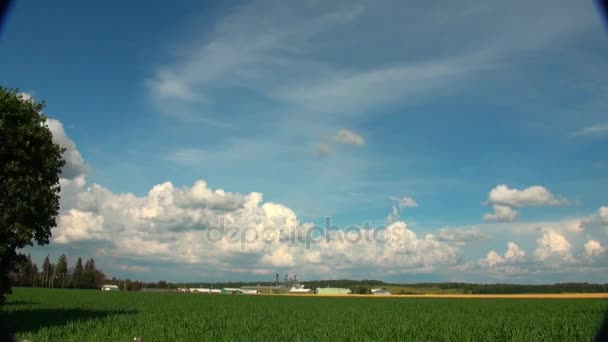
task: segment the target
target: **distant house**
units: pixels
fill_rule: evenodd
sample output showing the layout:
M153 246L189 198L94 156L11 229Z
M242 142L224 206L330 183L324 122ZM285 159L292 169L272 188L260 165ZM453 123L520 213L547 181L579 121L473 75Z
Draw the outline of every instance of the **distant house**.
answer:
M244 294L254 295L259 293L257 289L247 289L241 288L241 293Z
M222 294L241 294L242 292L242 290L238 288L222 288L221 291Z
M374 294L378 293L381 294L386 294L387 291L389 295L390 293L387 289L383 288L378 288L376 289L371 289L371 293Z
M341 288L317 288L315 291L316 294L321 295L346 295L351 293L351 289Z
M173 288L142 288L141 291L144 292L177 292L177 289Z
M312 293L312 289L308 289L303 286L305 285L299 285L301 286L296 286L292 287L289 291L290 294L308 294Z
M194 293L210 293L210 289L208 288L189 288L189 292Z
M102 286L101 290L104 291L118 291L121 289L116 285L106 284Z
M377 290L372 292L374 296L375 295L391 295L391 292L387 291L389 290L381 289L377 289Z

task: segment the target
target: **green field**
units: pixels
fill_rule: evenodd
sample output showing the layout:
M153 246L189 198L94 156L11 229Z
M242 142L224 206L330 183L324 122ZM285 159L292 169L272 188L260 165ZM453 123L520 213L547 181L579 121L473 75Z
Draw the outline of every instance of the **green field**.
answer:
M145 342L160 341L180 341L225 340L256 341L274 340L293 341L342 340L483 341L589 341L597 329L608 301L604 299L475 299L294 297L125 292L104 292L92 290L27 289L19 288L14 291L3 311L19 338L38 341L131 341L134 336L144 336Z

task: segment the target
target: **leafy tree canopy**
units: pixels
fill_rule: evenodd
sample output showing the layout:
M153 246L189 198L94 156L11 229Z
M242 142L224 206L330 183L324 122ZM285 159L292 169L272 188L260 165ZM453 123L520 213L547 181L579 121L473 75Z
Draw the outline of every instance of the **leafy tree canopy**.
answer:
M59 176L64 162L62 158L63 149L53 142L51 132L46 124L46 118L41 112L45 104L26 99L15 90L10 90L0 87L0 303L4 302L5 294L9 293L11 285L8 275L11 271L15 271L17 266L25 260L25 256L18 254L18 250L27 246L32 246L34 242L40 245L48 244L51 235L51 229L56 226L56 219L59 209Z

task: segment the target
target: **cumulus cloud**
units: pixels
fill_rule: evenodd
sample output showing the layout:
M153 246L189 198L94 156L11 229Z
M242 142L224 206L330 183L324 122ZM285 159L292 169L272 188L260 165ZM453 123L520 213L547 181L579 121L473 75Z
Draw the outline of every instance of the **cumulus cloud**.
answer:
M562 264L572 262L573 258L571 250L571 243L567 240L565 236L557 232L547 229L537 241L537 247L534 254L539 261L551 266L558 266Z
M608 206L603 206L598 209L596 213L581 221L579 227L581 230L592 231L598 231L603 229L606 234L608 234Z
M498 253L493 250L489 252L486 258L482 259L482 263L483 263L490 267L495 267L500 265L509 264L511 265L516 264L520 264L526 261L526 253L518 245L513 242L509 242L507 245L507 249L504 254L504 256L499 255Z
M131 194L114 194L104 187L95 184L78 193L74 202L76 209L64 210L53 240L61 244L83 241L95 241L103 246L104 255L207 265L228 270L237 263L243 267L274 268L296 268L317 272L312 265L321 263L329 268L329 272L357 267L389 267L414 268L457 263L463 244L428 234L420 238L401 221L379 230L364 227L355 231L331 230L308 246L305 240L297 240L309 236L314 228L311 224L301 224L292 210L280 204L263 201L260 193L242 194L210 189L205 181L198 181L189 187L177 187L167 182L154 186L146 196L138 197ZM402 200L400 206L413 206L414 201ZM213 233L221 232L221 237L215 241ZM372 236L381 237L377 239L367 239Z
M48 118L46 123L50 130L53 136L53 141L60 146L65 149L65 150L62 156L65 161L65 164L62 170L61 177L66 179L71 180L84 176L84 164L83 159L75 144L67 135L61 122L57 120Z
M466 242L484 240L488 238L488 236L482 233L477 229L456 229L444 228L440 230L438 235L438 239L442 241L449 241L465 243Z
M33 100L33 96L29 93L25 92L21 92L16 95L20 96L23 101L29 101Z
M568 203L565 198L556 196L544 187L542 186L531 186L522 190L507 187L509 186L502 184L504 185L499 185L490 191L488 197L489 203L513 207L551 206L556 206L563 205Z
M495 221L508 222L516 220L518 216L518 212L510 207L502 205L493 205L494 213L487 213L483 215L484 220L491 221Z
M58 226L53 233L53 241L62 244L76 241L93 240L100 240L104 238L104 231L103 227L104 221L104 217L90 212L83 212L75 209L71 209L59 215Z
M605 248L601 246L600 242L599 242L595 240L588 240L584 245L584 254L590 257L594 257L599 255L605 252Z
M345 129L341 129L334 138L336 142L344 144L358 145L362 145L365 144L365 139L359 134L353 131Z
M386 219L387 223L390 224L399 220L405 208L415 208L419 206L416 201L410 197L405 197L401 198L395 197L390 198L395 202L392 207L391 211L388 215Z
M485 257L475 261L468 262L458 267L459 269L463 270L489 272L493 274L520 274L528 271L530 266L526 252L513 242L509 242L503 256L494 250L491 250Z
M212 267L219 272L248 272L254 274L269 274L278 269L297 269L310 274L347 274L352 269L383 269L387 271L414 269L429 270L435 266L456 264L461 256L464 243L447 239L428 234L420 238L401 221L393 223L387 227L375 229L367 227L349 231L341 229L326 231L318 238L312 238L312 231L319 228L309 223L301 223L293 210L281 204L263 201L263 194L255 192L245 194L210 188L205 181L199 180L190 186L176 187L170 181L153 186L145 196L136 196L130 193L117 194L98 184L85 185L84 176L72 180L62 178L64 189L58 227L54 230L53 242L59 245L84 243L93 244L98 256L131 260L159 261ZM411 197L396 198L395 207L401 209L418 205ZM148 270L137 266L122 266L118 269L136 272ZM69 138L63 136L64 144L69 145ZM55 128L62 127L55 122Z
M417 234L398 218L405 208L417 207L418 203L411 197L391 198L394 202L388 227L328 230L316 239L313 233L320 231L313 224L300 222L295 212L282 204L264 201L261 192L239 193L211 187L201 179L188 186L177 187L171 181L155 185L143 196L126 193L115 193L99 184L86 185L84 174L73 179L61 178L62 191L61 208L58 226L53 232L53 242L59 245L86 243L96 249L100 258L120 258L122 264L144 260L151 263L158 261L179 264L190 264L209 268L219 272L243 272L251 274L270 274L278 270L296 269L311 276L352 276L352 272L381 271L388 275L397 272L429 272L438 267L457 267L462 264L463 251L469 242L486 238L478 229L443 229L437 234ZM534 255L539 264L556 266L577 262L585 256L586 264L593 264L604 255L605 249L598 240L588 240L581 255L573 256L570 242L558 231L543 231ZM503 255L491 250L482 260L467 265L498 271L517 272L531 265L525 252L511 241ZM606 219L606 211L603 206L597 213L597 220ZM134 266L118 268L124 271L145 271ZM70 139L64 135L64 144L69 146Z
M553 194L543 186L531 186L522 190L508 187L506 184L498 185L489 192L488 197L488 202L493 205L494 212L484 214L483 218L487 221L510 222L515 221L518 217L518 211L512 208L528 207L555 206L568 204L567 199Z

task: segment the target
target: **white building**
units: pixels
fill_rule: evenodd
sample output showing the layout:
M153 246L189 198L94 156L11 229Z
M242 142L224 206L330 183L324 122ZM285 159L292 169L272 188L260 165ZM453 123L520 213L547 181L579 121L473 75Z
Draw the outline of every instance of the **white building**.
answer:
M304 285L298 285L300 286L295 286L290 289L289 292L291 294L307 294L312 293L312 290L310 289L304 288Z
M251 295L254 294L252 295L258 294L258 293L257 289L241 289L241 293L243 294L247 294Z
M116 285L106 284L102 286L101 290L104 291L118 291L121 289Z
M391 294L388 290L384 289L372 289L372 294L375 295L391 295Z

